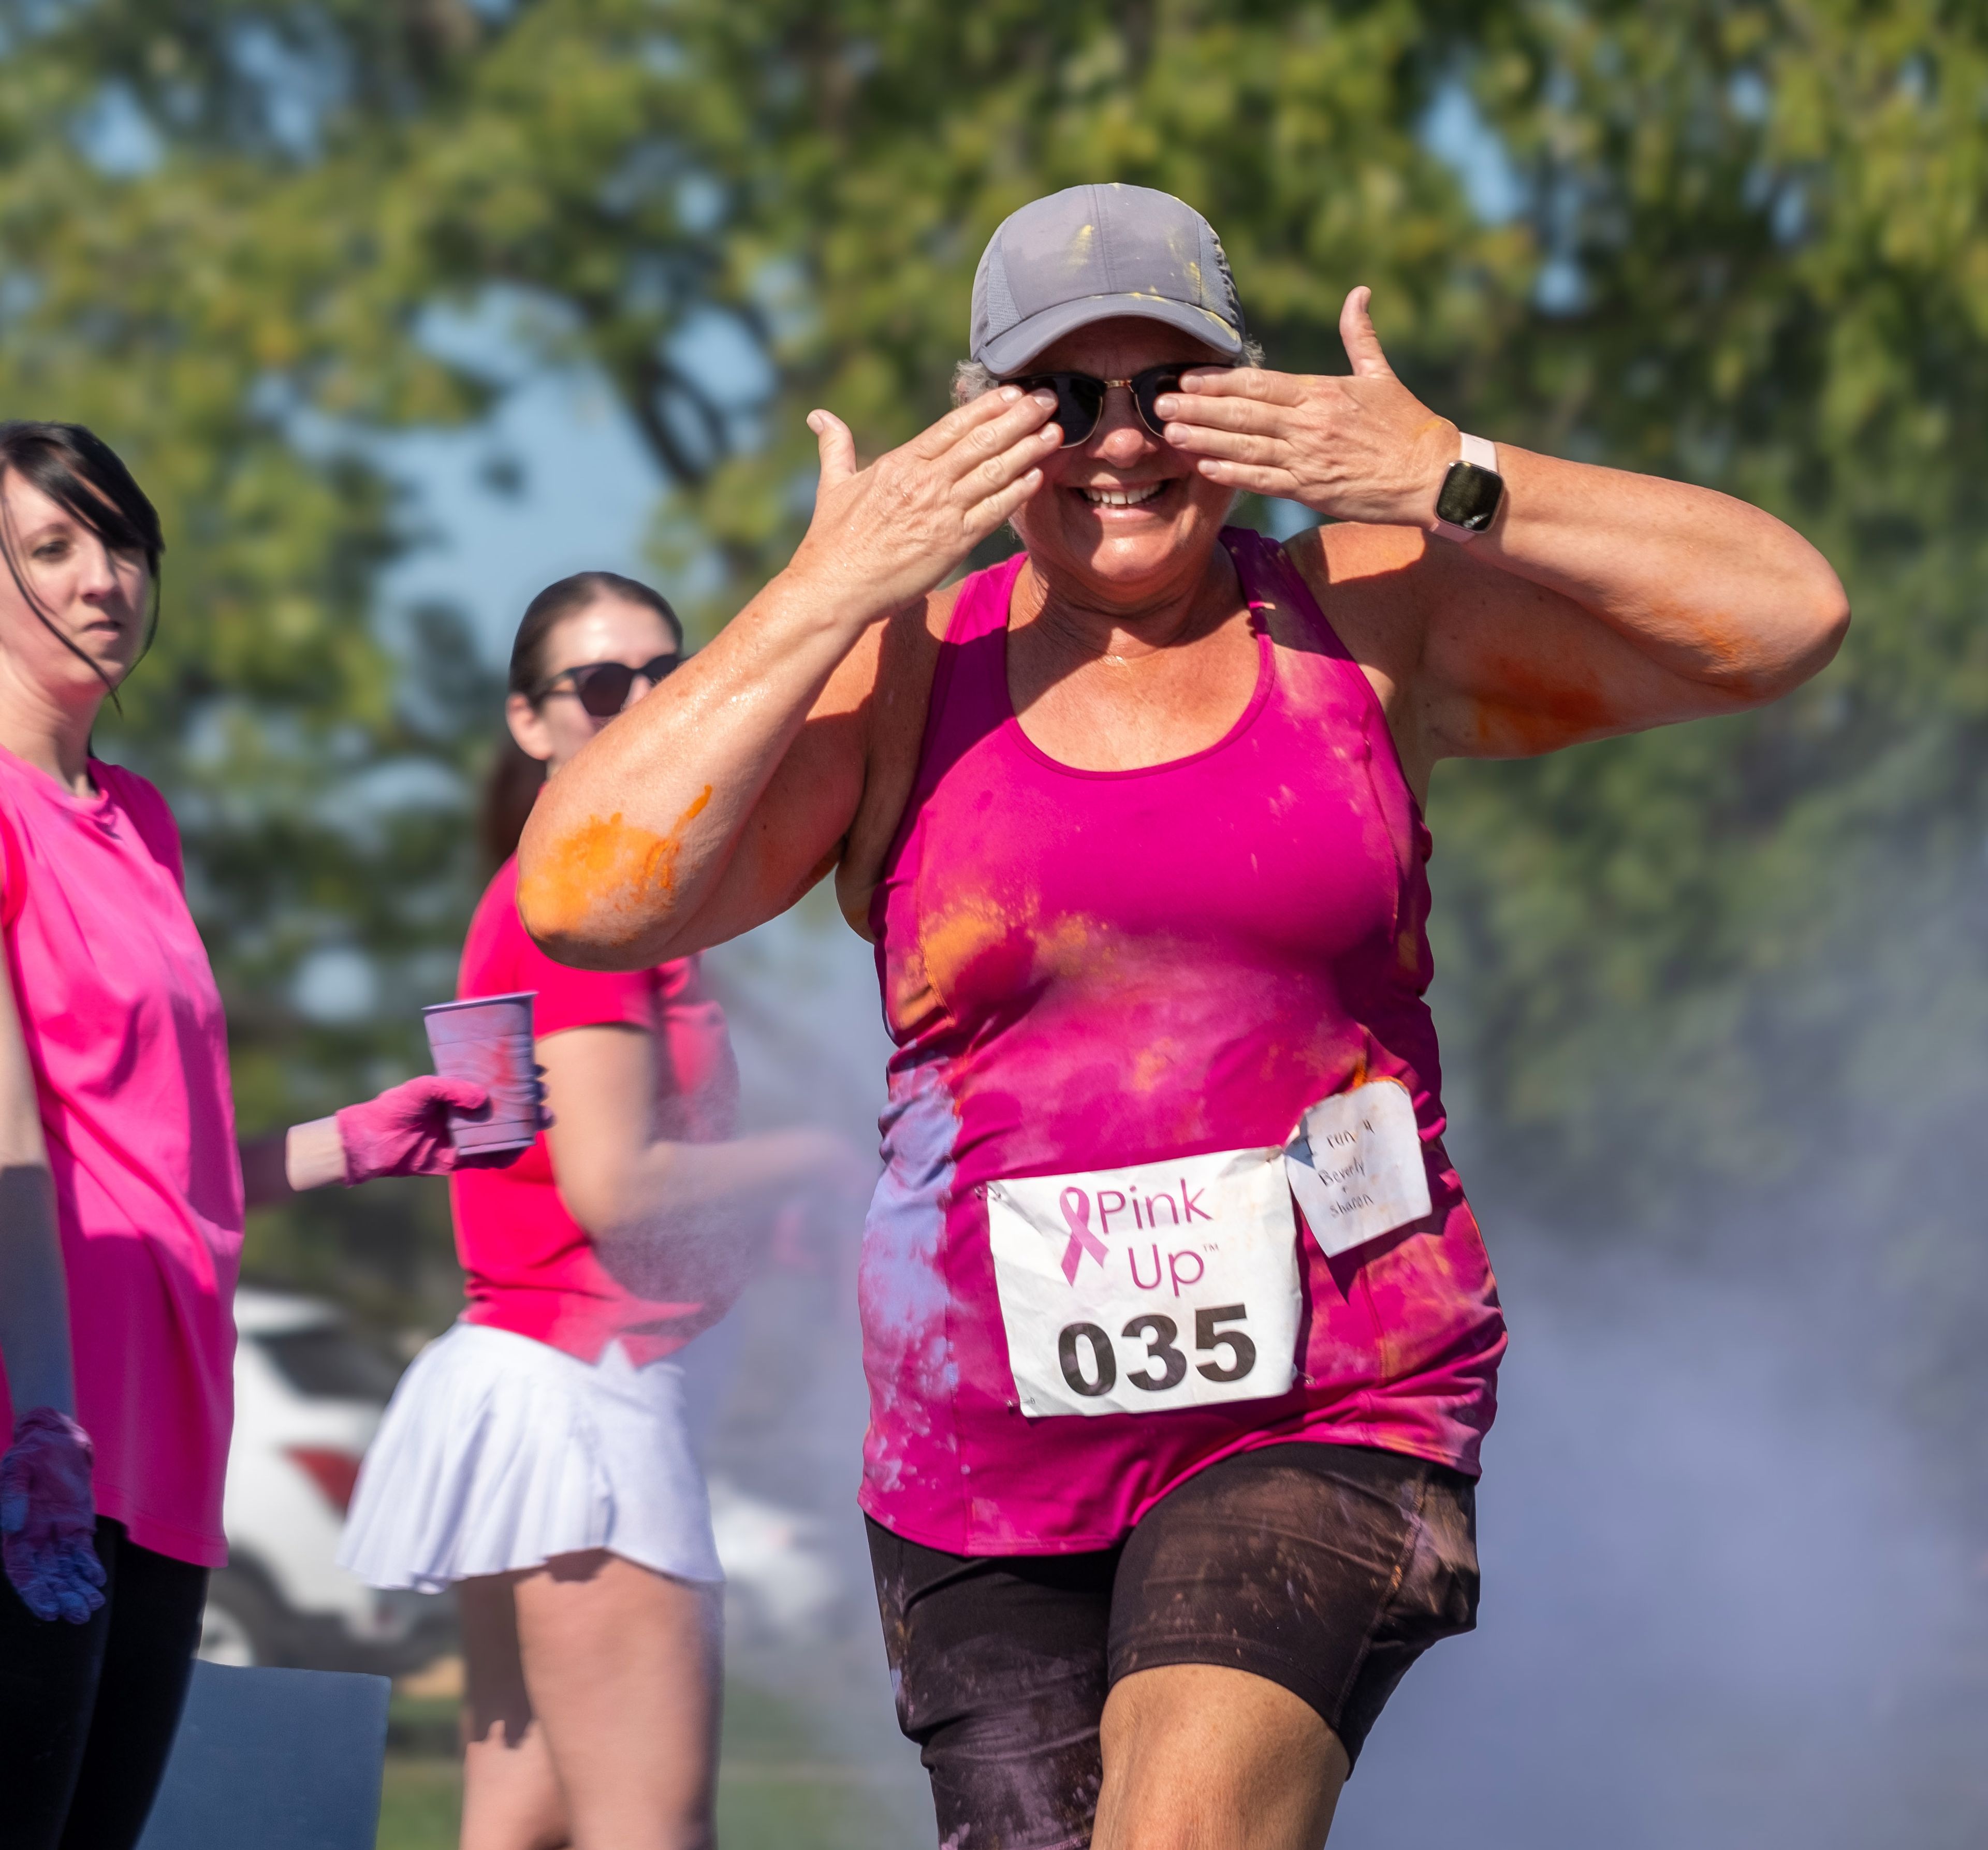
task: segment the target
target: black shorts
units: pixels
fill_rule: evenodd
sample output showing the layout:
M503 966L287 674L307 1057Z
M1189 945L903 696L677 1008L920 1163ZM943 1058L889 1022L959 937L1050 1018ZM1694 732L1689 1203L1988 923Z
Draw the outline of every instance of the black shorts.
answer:
M1414 1659L1433 1642L1474 1627L1479 1588L1472 1480L1445 1466L1378 1450L1293 1442L1232 1456L1202 1471L1155 1506L1124 1541L1109 1550L1058 1555L965 1557L927 1547L867 1524L881 1615L902 1731L918 1744L931 1781L941 1838L985 1850L1043 1850L1088 1843L1101 1777L1098 1728L1110 1686L1135 1671L1183 1662L1229 1666L1278 1683L1314 1707L1354 1760L1381 1710Z

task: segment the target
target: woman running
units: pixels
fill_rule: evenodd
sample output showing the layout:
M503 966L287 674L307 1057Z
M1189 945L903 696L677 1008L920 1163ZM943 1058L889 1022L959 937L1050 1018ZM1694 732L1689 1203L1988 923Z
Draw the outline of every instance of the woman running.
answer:
M958 410L860 472L847 427L816 411L822 475L812 526L792 562L689 668L580 754L532 817L519 891L526 927L557 956L607 968L685 955L768 918L833 867L845 912L876 943L892 1057L883 1177L868 1221L861 1298L872 1407L862 1490L901 1722L930 1769L942 1835L954 1845L1317 1845L1381 1706L1427 1645L1472 1625L1478 1588L1472 1495L1506 1334L1480 1236L1448 1156L1430 1013L1423 796L1440 758L1521 755L1771 700L1830 660L1848 618L1836 577L1804 539L1762 512L1699 488L1560 461L1461 434L1392 376L1357 289L1341 316L1351 377L1290 377L1257 364L1216 235L1188 206L1146 188L1096 185L1036 201L1002 225L980 262ZM1300 500L1332 521L1283 546L1222 523L1239 489ZM1022 553L940 590L972 546L1012 519Z
M608 572L587 572L549 586L526 608L511 655L507 736L486 796L486 847L498 868L469 927L458 988L464 998L535 989L534 1030L552 1122L530 1153L505 1172L458 1174L452 1196L468 1302L458 1324L416 1360L395 1395L360 1474L340 1558L376 1587L457 1588L466 1662L464 1850L532 1850L546 1844L698 1847L711 1841L720 1669L721 1580L704 1483L685 1427L685 1379L674 1353L725 1314L749 1273L766 1228L826 1178L833 1202L850 1202L870 1176L839 1139L806 1131L732 1138L738 1081L723 1016L691 957L614 976L556 964L528 939L516 915L515 846L534 798L607 722L678 668L682 631L668 604L644 585Z
M0 431L0 921L7 966L0 987L0 1432L12 1436L0 1469L0 1840L21 1850L126 1850L142 1830L177 1725L198 1639L208 1569L226 1562L221 1500L232 1415L232 1294L246 1206L326 1183L449 1169L448 1108L481 1107L482 1087L426 1077L238 1153L221 1000L183 894L179 837L164 801L145 780L90 754L96 712L143 654L156 613L163 540L156 512L117 455L82 427L14 421Z

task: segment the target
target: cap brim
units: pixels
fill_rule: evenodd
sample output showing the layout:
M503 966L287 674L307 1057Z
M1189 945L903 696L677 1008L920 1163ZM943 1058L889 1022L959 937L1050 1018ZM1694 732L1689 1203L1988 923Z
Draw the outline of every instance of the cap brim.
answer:
M1089 296L1054 306L1025 320L988 343L974 357L999 376L1015 374L1066 333L1097 322L1122 317L1148 318L1184 332L1230 359L1240 357L1243 343L1237 330L1214 312L1149 294L1117 293Z

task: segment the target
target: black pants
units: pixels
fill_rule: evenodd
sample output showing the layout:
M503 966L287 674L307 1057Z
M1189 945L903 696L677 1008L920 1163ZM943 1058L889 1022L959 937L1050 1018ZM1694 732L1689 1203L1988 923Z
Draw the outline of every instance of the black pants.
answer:
M1164 1497L1115 1548L1061 1555L965 1557L926 1547L868 1524L881 1615L902 1731L918 1744L931 1778L942 1842L971 1850L1074 1850L1089 1843L1102 1776L1099 1726L1111 1686L1137 1671L1187 1663L1231 1666L1280 1684L1316 1710L1354 1761L1382 1707L1415 1659L1433 1642L1474 1625L1479 1589L1472 1481L1443 1466L1386 1453L1322 1443L1293 1442L1242 1454L1208 1467Z
M0 1850L131 1850L141 1833L167 1762L181 1715L201 1630L208 1571L133 1544L120 1522L100 1517L94 1540L106 1575L105 1604L86 1625L36 1619L0 1574Z

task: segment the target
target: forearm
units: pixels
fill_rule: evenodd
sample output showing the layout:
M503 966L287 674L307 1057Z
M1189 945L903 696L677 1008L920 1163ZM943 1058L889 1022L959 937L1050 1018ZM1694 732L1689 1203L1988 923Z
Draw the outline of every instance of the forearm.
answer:
M43 1405L73 1417L75 1405L66 1284L50 1174L45 1165L19 1164L0 1168L0 1355L15 1415ZM6 1436L0 1433L0 1450L5 1447Z
M810 413L823 465L810 528L790 566L747 605L714 643L596 737L548 783L520 845L519 913L532 937L559 960L585 967L637 969L698 947L692 924L715 897L749 826L757 827L749 873L726 897L749 891L752 904L722 915L732 932L790 903L820 857L844 834L860 797L865 754L838 728L829 762L800 765L765 818L753 814L842 663L869 627L917 603L1042 485L1041 459L1057 448L1053 396L1004 386L952 412L914 441L857 471L853 435L831 413ZM856 675L820 717L854 721L867 702L870 687Z
M570 1209L594 1239L605 1246L636 1245L652 1250L674 1239L702 1240L720 1223L730 1227L769 1214L795 1192L820 1165L820 1138L805 1131L770 1133L712 1145L660 1141L646 1145L617 1174L601 1179L589 1190L561 1189Z
M1432 599L1408 616L1424 634L1394 642L1407 654L1392 678L1423 677L1456 702L1463 736L1476 730L1471 703L1488 698L1507 710L1538 706L1538 686L1562 682L1577 690L1589 719L1521 749L1540 750L1587 736L1750 704L1785 692L1829 660L1848 620L1842 588L1826 561L1794 531L1761 510L1702 488L1552 458L1500 443L1496 459L1506 491L1491 529L1467 543L1435 542L1454 557L1435 560ZM1351 291L1341 316L1351 375L1293 376L1247 368L1189 374L1158 403L1170 444L1198 456L1199 471L1225 486L1298 499L1337 523L1437 533L1436 504L1447 472L1460 460L1458 427L1419 402L1391 372L1371 323L1364 286ZM1513 611L1510 586L1490 589L1476 574L1486 568L1528 580L1563 606L1572 630L1551 619L1493 642L1452 634L1446 663L1441 629L1463 632ZM1582 634L1591 619L1611 634Z
M1504 502L1490 531L1466 546L1471 560L1512 572L1568 597L1668 671L1750 700L1768 698L1804 680L1832 654L1848 613L1839 581L1824 557L1790 527L1759 509L1701 487L1554 458L1499 445L1498 466L1507 484Z
M755 597L712 644L590 742L546 786L521 842L519 905L526 928L556 958L583 967L640 969L678 954L678 939L722 880L751 814L833 674L869 623L886 613L859 587L819 580L789 569Z
M241 1142L239 1148L246 1209L250 1209L278 1204L298 1193L345 1180L345 1155L335 1116L292 1126L282 1133Z

